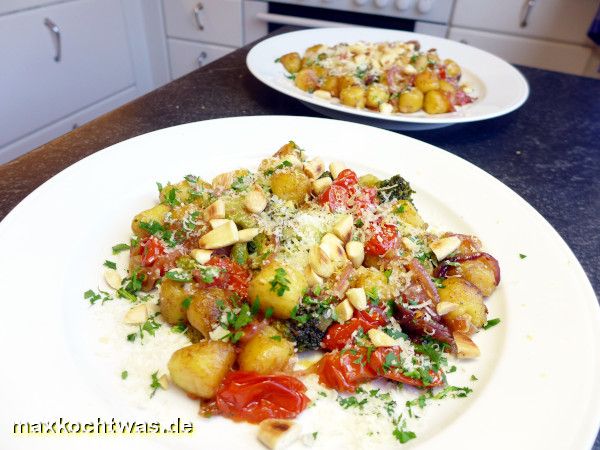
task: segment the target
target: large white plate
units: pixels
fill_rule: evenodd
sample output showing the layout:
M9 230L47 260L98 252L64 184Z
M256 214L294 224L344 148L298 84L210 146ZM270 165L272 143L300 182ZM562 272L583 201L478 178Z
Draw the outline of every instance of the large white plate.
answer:
M89 307L81 293L100 284L102 261L111 257L110 246L128 239L131 216L155 202L154 181L176 180L191 172L207 179L219 172L243 166L255 168L259 160L290 139L327 160L343 160L359 170L385 176L399 172L409 179L418 193L415 201L427 221L458 231L480 235L486 249L500 260L502 284L488 301L490 317L501 317L501 324L475 337L483 353L478 361L459 363L461 377L477 374L474 394L465 400L449 400L446 408L434 409L432 421L423 423L416 443L420 448L503 449L510 448L589 449L600 424L600 317L598 303L583 270L563 240L535 210L506 186L471 164L434 146L380 129L344 122L303 117L265 116L213 120L179 126L140 136L103 150L71 166L34 191L0 223L0 293L4 323L0 330L3 369L0 373L0 448L132 448L261 448L254 438L254 427L217 418L208 420L197 417L197 404L174 388L147 399L148 374L141 378L146 393L140 398L130 395L136 384L133 366L121 366L123 354L138 346L125 342L121 321L101 316L105 308L116 308L120 303ZM61 417L69 421L108 420L192 420L197 427L193 436L141 438L125 437L24 437L12 435L14 422L54 421ZM151 368L165 365L167 357L158 348L148 362ZM343 448L373 448L367 436ZM123 352L105 346L111 339L122 344ZM131 379L123 383L118 374L128 368ZM325 432L332 418L319 418ZM316 442L324 448L335 448L324 439Z
M261 42L252 48L247 57L247 66L253 75L268 86L303 102L307 106L329 117L353 121L389 129L406 130L422 130L442 127L458 123L477 121L497 117L508 113L520 107L526 100L529 94L529 88L525 79L518 70L500 58L482 50L450 40L432 36L402 31L368 28L325 28L297 31L275 36ZM299 89L286 77L287 73L281 64L275 63L275 59L286 53L297 51L302 55L306 48L316 44L332 45L344 42L350 43L362 40L369 42L396 41L405 41L414 39L420 41L422 49L437 48L440 57L454 59L463 68L463 79L476 89L478 100L461 108L456 112L438 115L429 115L422 111L411 114L396 113L392 115L386 115L365 109L356 109L321 99Z

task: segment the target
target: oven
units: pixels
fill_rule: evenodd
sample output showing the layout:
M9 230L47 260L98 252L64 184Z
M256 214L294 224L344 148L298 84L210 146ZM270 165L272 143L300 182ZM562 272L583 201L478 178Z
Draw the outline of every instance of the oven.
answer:
M269 33L282 26L289 25L305 27L328 27L363 26L411 31L443 37L447 36L448 26L454 5L454 0L263 0L260 8L253 8L252 22L259 21Z

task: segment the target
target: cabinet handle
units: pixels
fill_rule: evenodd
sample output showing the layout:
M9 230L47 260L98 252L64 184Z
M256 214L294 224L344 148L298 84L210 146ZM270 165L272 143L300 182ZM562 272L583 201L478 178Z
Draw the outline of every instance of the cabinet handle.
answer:
M44 25L50 30L53 36L55 45L56 51L54 59L55 62L60 62L61 58L61 35L59 27L51 20L47 17L44 21Z
M204 51L202 51L199 55L197 59L198 66L201 67L203 66L204 62L204 61L207 57L207 53Z
M521 15L520 22L520 26L521 28L525 28L528 24L528 20L531 12L536 2L536 0L527 0L523 8Z
M201 17L200 14L203 9L204 9L204 5L200 2L195 6L194 11L194 13L197 25L200 31L204 31L204 27L201 21Z

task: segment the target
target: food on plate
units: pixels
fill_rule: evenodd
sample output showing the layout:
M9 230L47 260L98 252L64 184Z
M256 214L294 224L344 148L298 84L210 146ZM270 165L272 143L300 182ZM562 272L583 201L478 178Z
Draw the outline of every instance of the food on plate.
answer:
M339 101L343 105L355 108L372 110L387 114L396 113L413 113L422 110L429 114L441 114L455 111L457 108L473 102L475 98L470 87L461 82L462 69L453 59L441 59L435 49L421 50L419 41L370 43L366 42L342 43L331 46L317 44L307 49L302 56L296 52L287 53L275 61L281 63L297 87L322 99Z
M132 342L154 332L165 322L175 332L186 333L191 342L173 353L168 362L169 379L191 397L200 400L204 414L261 424L259 438L268 445L289 441L287 431L298 428L292 420L317 401L305 383L311 377L324 393L331 390L339 393L338 402L345 408L373 382L382 380L396 387L406 385L431 393L440 390L435 398L466 395L470 389L450 386L446 376L457 368L448 364L448 358L474 358L480 353L473 336L488 323L486 300L500 282L500 267L475 236L433 230L418 213L410 183L399 174L383 180L371 174L360 175L340 162L326 163L319 158L308 159L305 152L292 141L261 162L255 173L245 169L217 175L210 183L190 175L178 184L159 185L159 204L134 216L131 226L134 234L129 245L114 246L113 250L129 248L128 276L115 286L117 296L133 302L126 323L140 331L126 336ZM402 406L386 400L385 410L400 441L414 437L395 408ZM320 356L317 362L301 364L300 355L307 351L317 351ZM378 389L367 391L374 400L387 398ZM160 302L153 304L153 292Z

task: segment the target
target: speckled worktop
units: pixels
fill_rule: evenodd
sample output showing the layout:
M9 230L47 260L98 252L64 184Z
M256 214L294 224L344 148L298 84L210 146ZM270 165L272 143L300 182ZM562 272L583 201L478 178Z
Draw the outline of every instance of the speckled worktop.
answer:
M521 67L531 87L531 96L522 108L504 117L471 124L458 125L433 131L405 133L445 149L475 164L502 181L535 207L556 229L578 257L593 285L597 296L600 291L600 81L592 79ZM230 116L277 114L314 116L318 115L296 101L270 89L254 79L245 66L246 47L144 96L9 163L0 166L0 219L4 218L22 199L43 182L70 165L88 155L123 140L158 129L189 122ZM548 274L552 269L552 262L548 260ZM598 438L593 449L600 449Z

